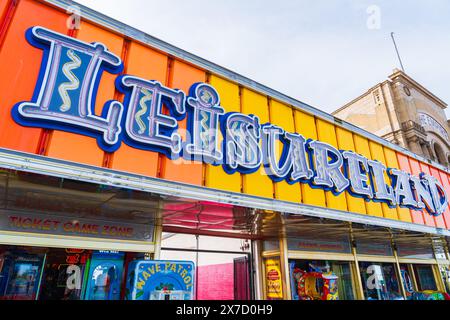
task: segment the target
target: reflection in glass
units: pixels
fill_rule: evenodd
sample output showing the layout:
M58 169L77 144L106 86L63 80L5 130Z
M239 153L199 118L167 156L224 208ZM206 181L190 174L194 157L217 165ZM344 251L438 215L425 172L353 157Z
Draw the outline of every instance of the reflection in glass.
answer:
M417 283L419 291L424 291L429 290L436 291L437 287L435 279L433 273L432 266L428 265L414 265L414 269Z
M400 292L397 275L395 269L394 264L388 263L382 263L360 262L360 270L364 294L367 300L404 300Z
M290 262L290 272L292 291L292 300L353 300L354 298L350 263L346 262L324 261L317 261L298 260Z
M332 269L335 274L338 275L338 279L339 297L340 300L352 300L354 299L352 279L350 264L345 262L333 262L332 265Z
M450 265L440 265L439 267L441 275L444 281L446 290L447 293L450 294Z
M415 291L412 277L407 265L405 264L401 264L400 267L401 274L406 295L407 299L411 299L412 298Z
M44 254L28 254L20 250L6 250L5 252L0 254L1 265L0 272L0 299L29 300L34 300L37 294L42 267L42 262L44 258Z

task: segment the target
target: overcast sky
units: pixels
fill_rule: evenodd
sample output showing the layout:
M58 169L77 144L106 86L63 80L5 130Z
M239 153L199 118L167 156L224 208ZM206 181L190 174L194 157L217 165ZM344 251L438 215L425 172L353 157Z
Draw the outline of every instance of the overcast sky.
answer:
M358 96L374 85L386 79L393 69L399 65L390 36L391 31L395 32L402 59L407 73L444 101L450 104L450 0L388 0L382 1L362 0L165 0L77 0L83 4L183 49L234 71L325 111L331 112ZM450 119L450 109L446 114Z

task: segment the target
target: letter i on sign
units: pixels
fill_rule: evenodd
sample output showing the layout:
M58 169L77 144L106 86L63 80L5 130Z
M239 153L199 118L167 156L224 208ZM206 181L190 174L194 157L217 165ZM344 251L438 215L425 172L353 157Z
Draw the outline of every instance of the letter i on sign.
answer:
M188 128L190 132L191 139L191 143L186 144L184 151L184 157L190 160L199 160L208 163L221 163L223 157L222 153L219 149L217 136L219 125L219 116L224 114L225 110L220 105L220 100L217 91L210 85L203 83L195 83L190 89L190 95L187 101L189 114L188 119Z

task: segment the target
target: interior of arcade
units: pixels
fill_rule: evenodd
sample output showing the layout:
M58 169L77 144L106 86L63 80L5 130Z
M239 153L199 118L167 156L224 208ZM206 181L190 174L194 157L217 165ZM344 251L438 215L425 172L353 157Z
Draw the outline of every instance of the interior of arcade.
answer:
M238 299L247 300L253 298L251 262L251 242L256 215L249 210L233 206L181 199L103 185L99 185L23 172L6 170L0 172L0 299L38 300L109 300L128 299L129 269L133 261L161 260L194 262L195 268L193 299ZM179 299L175 294L165 294L158 298Z

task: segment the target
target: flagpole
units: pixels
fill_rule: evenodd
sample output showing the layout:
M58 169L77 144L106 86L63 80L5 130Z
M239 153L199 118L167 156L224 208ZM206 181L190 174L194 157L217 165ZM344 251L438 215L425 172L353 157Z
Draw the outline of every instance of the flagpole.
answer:
M394 44L394 45L397 55L398 58L401 66L402 71L405 72L405 71L399 52L394 36L394 32L391 32L391 37Z

